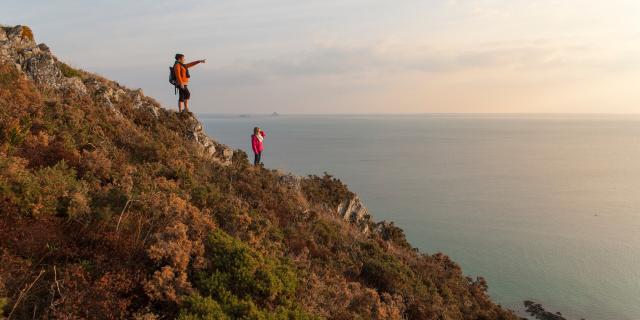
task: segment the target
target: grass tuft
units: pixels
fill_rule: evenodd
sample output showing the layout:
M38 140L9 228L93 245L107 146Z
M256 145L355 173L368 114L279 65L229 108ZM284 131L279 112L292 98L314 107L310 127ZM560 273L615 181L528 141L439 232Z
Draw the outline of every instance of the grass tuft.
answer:
M82 76L81 75L80 71L77 70L64 63L60 62L59 65L61 71L63 75L64 76L68 78L76 77L80 78Z

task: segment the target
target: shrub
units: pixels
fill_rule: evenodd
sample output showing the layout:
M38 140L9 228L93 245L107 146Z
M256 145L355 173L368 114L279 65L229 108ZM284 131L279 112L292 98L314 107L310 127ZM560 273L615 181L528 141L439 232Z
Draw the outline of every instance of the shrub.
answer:
M15 67L11 68L10 66L3 66L0 70L0 86L8 86L15 83L19 80L19 74Z
M201 208L210 206L222 200L222 195L219 189L219 187L214 184L209 184L205 185L198 185L194 186L191 192L192 201L193 201L195 205Z
M33 216L40 216L55 215L67 217L71 216L76 217L90 212L87 186L81 181L77 180L75 170L71 168L63 161L52 167L46 167L32 173L26 169L26 163L24 159L11 157L7 158L0 155L0 189L4 201L0 205L1 209L4 205L7 212L15 212Z
M301 181L302 190L310 201L319 204L326 204L334 208L346 199L355 196L352 192L348 190L347 186L338 179L325 172L323 176L311 175Z
M5 314L5 310L8 306L9 300L6 298L0 298L0 316L4 316Z
M402 284L410 283L410 276L405 272L407 268L398 261L390 256L384 256L366 260L363 265L361 275L365 282L378 289L379 290L394 293L400 293Z
M241 297L258 297L261 301L261 306L270 303L289 303L296 289L297 279L294 271L289 266L274 259L262 256L243 243L221 231L216 229L209 237L206 248L206 254L211 264L210 269L199 274L199 283L207 293L214 295L220 291L229 291L234 295Z
M224 312L218 303L210 297L205 297L195 294L184 300L183 308L180 312L178 319L183 320L222 320L231 319Z
M201 310L212 310L216 312L222 311L227 315L233 318L262 319L290 319L292 315L307 316L296 304L294 298L298 280L295 270L286 263L274 258L267 257L255 251L245 244L220 230L216 230L209 237L206 247L206 257L210 266L197 274L196 288L207 297L190 297L184 304L180 315L185 317L202 314Z
M395 225L393 222L387 223L383 222L381 226L383 226L381 236L384 240L392 242L401 247L412 250L412 248L407 240L403 230Z
M75 77L76 77L80 78L82 74L81 73L81 72L75 69L64 63L60 62L59 65L59 67L64 77L70 78Z
M68 166L63 160L52 167L46 167L36 171L35 175L38 183L39 197L37 203L41 210L32 211L33 214L55 214L59 216L68 216L71 214L82 214L88 212L88 201L85 196L86 192L86 187L83 182L76 179L76 171Z
M26 77L22 76L14 64L8 64L0 63L0 106L3 106L0 109L0 124L9 121L14 121L25 115L35 111L33 106L38 106L41 102L41 95L35 88L32 82L28 81Z

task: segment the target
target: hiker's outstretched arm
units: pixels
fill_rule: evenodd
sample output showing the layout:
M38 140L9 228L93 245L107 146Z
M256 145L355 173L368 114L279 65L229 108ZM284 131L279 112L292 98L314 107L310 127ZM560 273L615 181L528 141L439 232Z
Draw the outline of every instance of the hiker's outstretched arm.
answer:
M185 64L185 67L189 68L198 64L202 62L204 60L199 60L195 61Z

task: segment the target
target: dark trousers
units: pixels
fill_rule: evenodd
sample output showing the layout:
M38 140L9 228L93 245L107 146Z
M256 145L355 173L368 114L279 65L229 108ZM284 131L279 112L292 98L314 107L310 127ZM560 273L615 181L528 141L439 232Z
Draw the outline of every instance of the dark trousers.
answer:
M255 153L254 161L254 165L256 165L256 166L260 164L261 158L261 153L263 152L257 152L259 153Z

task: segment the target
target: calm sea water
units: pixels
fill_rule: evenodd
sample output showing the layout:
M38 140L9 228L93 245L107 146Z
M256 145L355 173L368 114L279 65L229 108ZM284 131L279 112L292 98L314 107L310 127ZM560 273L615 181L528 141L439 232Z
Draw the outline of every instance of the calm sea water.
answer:
M573 319L640 319L640 117L605 116L423 115L399 116L337 116L221 117L201 115L206 131L221 142L250 152L249 137L254 126L261 126L267 133L263 160L267 166L303 174L328 172L340 178L359 194L376 219L393 220L404 229L411 243L426 253L444 252L461 264L466 275L480 275L488 279L490 295L500 303L515 310L522 310L522 300L532 299Z

